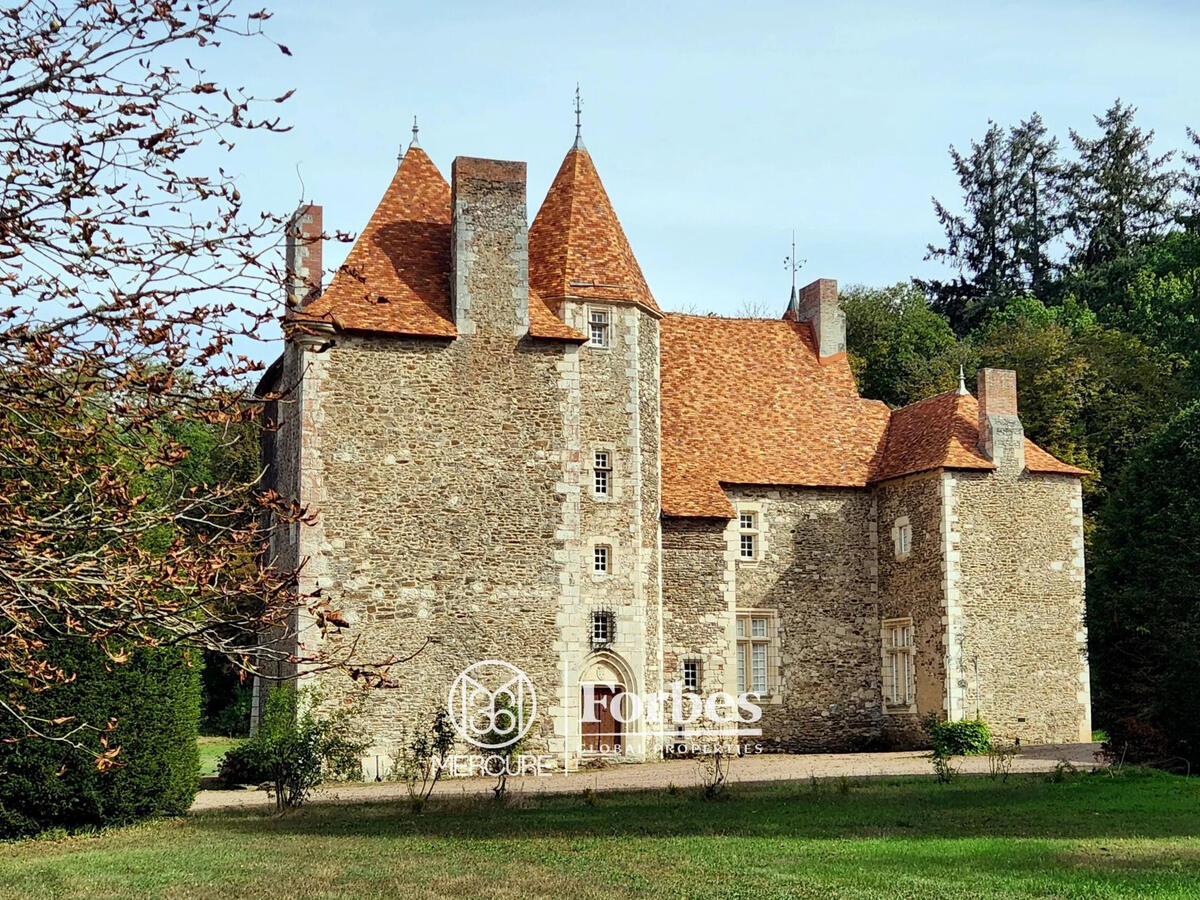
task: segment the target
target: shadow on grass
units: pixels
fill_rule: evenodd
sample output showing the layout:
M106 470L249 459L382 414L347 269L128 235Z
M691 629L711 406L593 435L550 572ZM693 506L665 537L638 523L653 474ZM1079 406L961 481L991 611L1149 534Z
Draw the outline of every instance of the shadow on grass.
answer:
M575 794L517 795L502 806L486 796L434 797L421 815L413 814L404 802L324 803L277 816L260 810L222 810L192 815L191 826L219 832L377 837L417 836L475 840L635 836L660 838L698 836L822 839L887 837L918 838L1159 838L1200 836L1200 781L1144 771L1117 776L1083 775L1057 784L1041 776L1014 776L1006 783L974 779L941 785L928 781L822 783L815 787L805 782L765 785L733 785L727 798L705 803L696 790L601 793L588 798Z

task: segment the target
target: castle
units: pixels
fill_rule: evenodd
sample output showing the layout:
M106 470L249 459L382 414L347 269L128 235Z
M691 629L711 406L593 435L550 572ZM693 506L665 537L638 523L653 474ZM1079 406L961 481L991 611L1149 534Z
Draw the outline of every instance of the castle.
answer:
M912 743L925 716L956 720L981 715L999 736L1028 743L1090 740L1089 686L1083 613L1084 551L1080 470L1056 459L1023 437L1013 372L983 369L974 396L963 387L896 410L859 396L848 362L836 281L821 279L795 293L778 320L664 314L648 286L587 149L577 136L531 225L527 224L525 163L457 157L448 184L415 139L340 270L322 291L321 206L303 206L289 224L287 252L293 297L285 349L259 388L268 395L267 484L308 508L311 519L274 532L268 554L341 611L346 627L324 636L310 621L294 622L304 652L336 640L363 657L412 657L392 671L396 685L370 693L363 717L380 754L441 705L456 675L480 660L503 659L527 674L539 697L530 745L576 762L594 753L642 759L660 755L670 740L645 724L584 716L584 704L617 691L753 692L760 697L762 742L782 749L821 751ZM358 690L344 673L305 674L333 704Z

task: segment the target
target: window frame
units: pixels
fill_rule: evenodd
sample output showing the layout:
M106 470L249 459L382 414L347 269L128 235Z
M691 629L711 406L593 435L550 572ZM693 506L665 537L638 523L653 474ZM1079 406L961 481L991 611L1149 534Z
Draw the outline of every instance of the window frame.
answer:
M607 647L614 644L616 627L615 613L610 610L593 610L591 616L590 642L593 647Z
M681 666L681 680L684 691L700 692L702 681L702 665L701 660L693 658L687 658L682 661ZM689 667L691 667L693 676L691 680L695 683L689 683Z
M911 616L883 619L881 629L881 659L882 663L881 682L885 712L915 712L916 702L916 672L915 632ZM903 677L903 694L899 693L896 688Z
M610 349L612 341L612 310L606 307L587 306L587 323L588 347L595 349ZM596 341L597 325L602 336L600 342Z
M592 550L592 573L593 577L607 577L611 575L613 567L613 550L612 545L604 543L598 543L593 545ZM600 567L601 560L603 557L603 568Z
M892 535L894 546L894 555L897 560L904 560L912 556L913 529L908 516L900 516L895 520L892 531Z
M593 448L593 470L592 495L594 499L603 500L611 500L614 494L613 487L614 455L612 450L606 447ZM599 490L599 485L602 478L604 483L604 491ZM604 456L604 465L601 465L601 456Z
M736 609L735 614L735 677L736 693L741 694L749 692L758 694L760 698L777 698L779 693L779 660L777 615L773 610L753 609ZM762 669L763 681L759 682L756 677L758 668L756 648L762 648ZM762 622L761 632L757 627Z
M758 510L744 509L738 509L738 561L744 563L754 563L760 559L761 549L761 541L760 514ZM747 555L747 544L749 548L749 555ZM751 524L746 524L747 518Z

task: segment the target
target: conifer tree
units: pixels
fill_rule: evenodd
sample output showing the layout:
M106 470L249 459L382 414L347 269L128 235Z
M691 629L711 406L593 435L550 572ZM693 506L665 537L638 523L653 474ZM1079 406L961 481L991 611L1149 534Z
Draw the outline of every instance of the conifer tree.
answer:
M1135 124L1136 108L1117 100L1102 117L1094 117L1101 135L1089 139L1072 129L1069 133L1079 158L1070 171L1072 261L1091 272L1124 256L1141 241L1158 233L1171 221L1174 211L1172 196L1178 180L1176 173L1168 167L1174 152L1156 156L1152 153L1153 131L1144 131Z

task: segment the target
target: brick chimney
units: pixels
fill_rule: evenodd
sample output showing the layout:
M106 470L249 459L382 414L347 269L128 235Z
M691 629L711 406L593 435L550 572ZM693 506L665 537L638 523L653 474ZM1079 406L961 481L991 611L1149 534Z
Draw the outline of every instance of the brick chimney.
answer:
M840 309L836 279L819 279L800 289L796 303L795 318L798 322L811 321L818 354L823 359L846 350L846 327L844 314Z
M301 308L321 294L323 271L322 265L323 227L322 207L317 205L301 204L285 226L285 257L288 306L292 308Z
M1011 370L984 368L978 371L977 382L979 446L983 453L996 464L998 471L1020 474L1025 469L1024 437L1023 428L1018 417L1016 383L1016 373Z
M452 164L451 304L459 335L469 335L479 330L521 337L529 331L528 295L528 230L526 212L526 163L459 157Z

